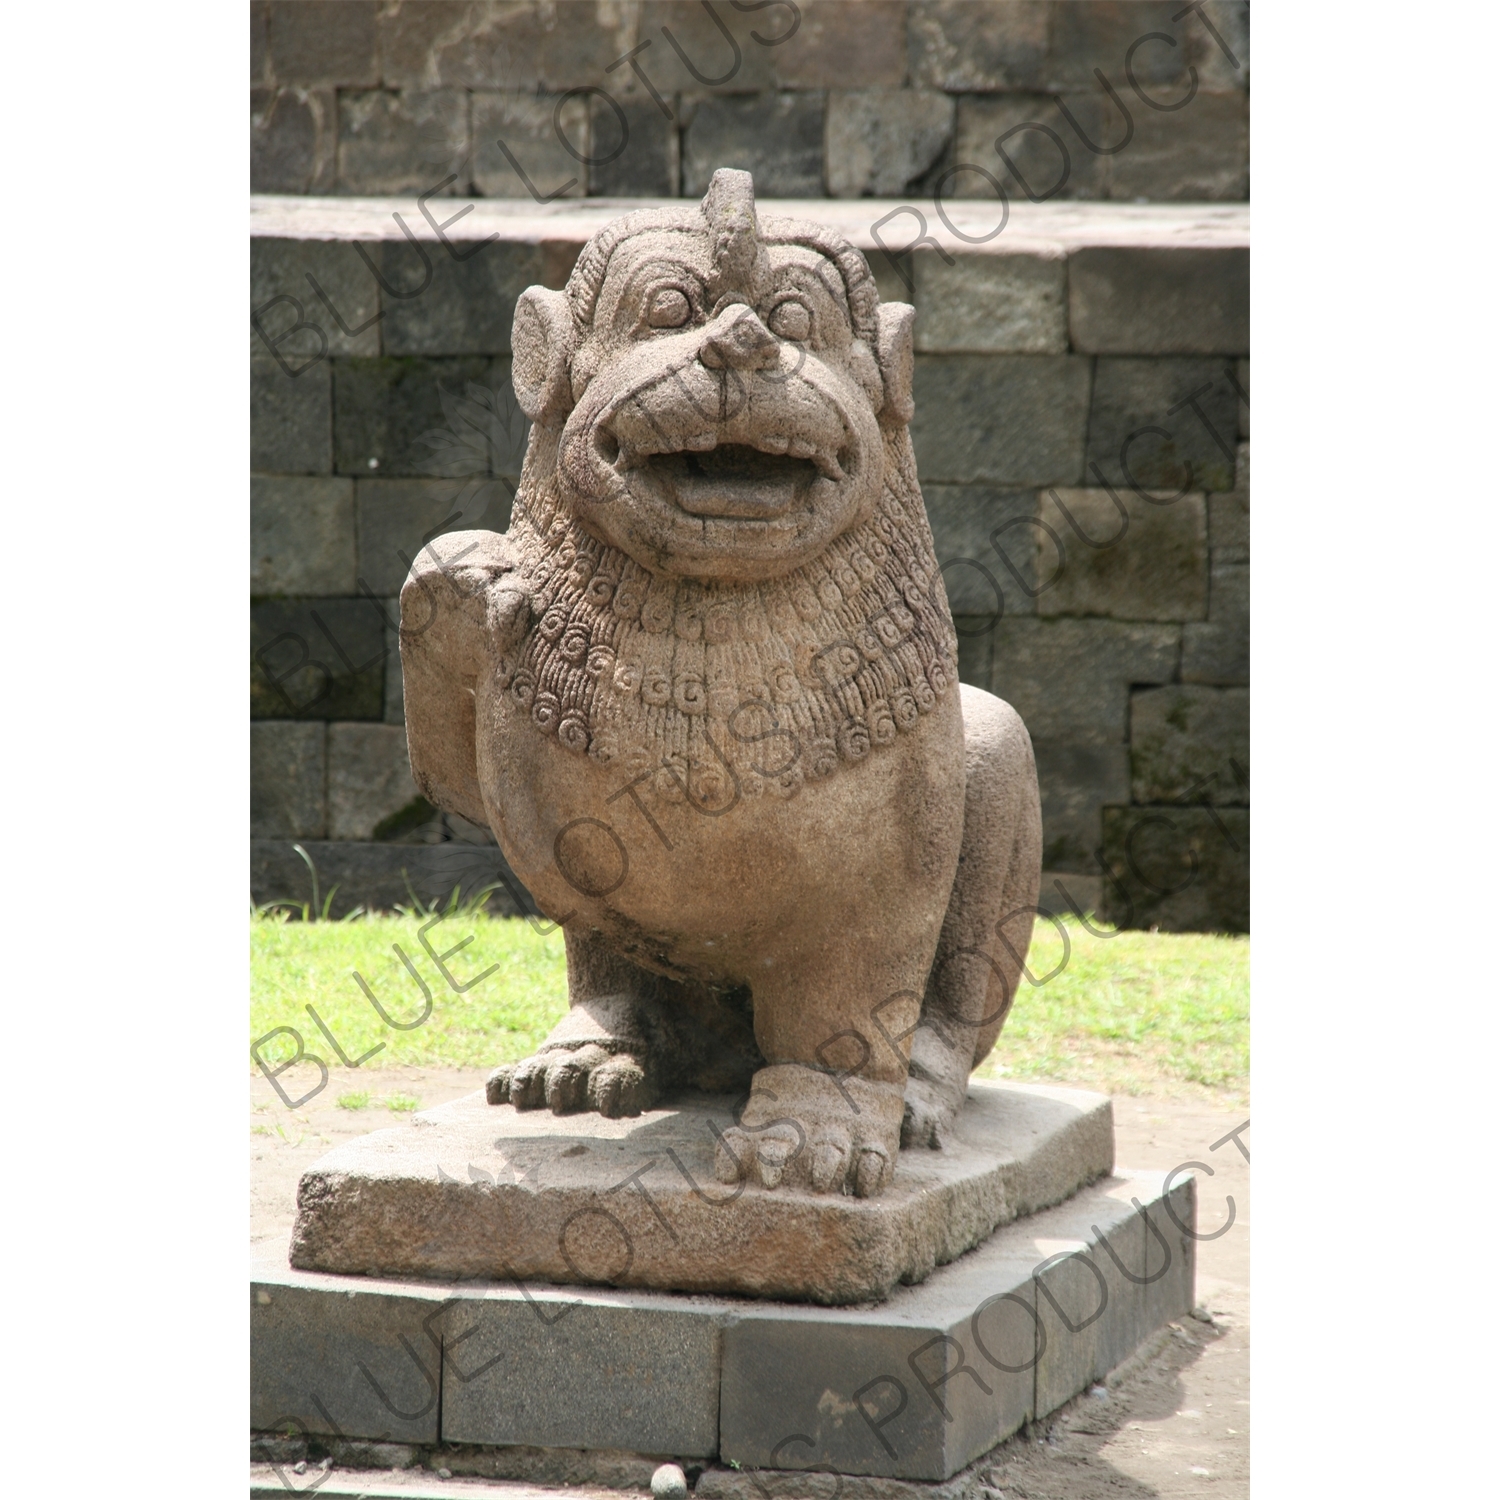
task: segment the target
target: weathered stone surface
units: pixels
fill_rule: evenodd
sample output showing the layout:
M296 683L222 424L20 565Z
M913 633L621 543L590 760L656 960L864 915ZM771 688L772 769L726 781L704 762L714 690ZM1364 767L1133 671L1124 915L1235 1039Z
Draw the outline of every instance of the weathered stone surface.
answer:
M1089 482L1106 483L1122 491L1133 484L1168 494L1183 490L1227 491L1233 487L1235 456L1234 432L1236 398L1223 360L1171 358L1100 358L1094 375L1087 448Z
M1250 571L1248 565L1226 564L1215 566L1211 571L1209 617L1207 622L1183 626L1182 681L1226 685L1247 685L1249 680L1249 649Z
M1038 517L1048 530L1036 529L1036 575L1043 590L1035 602L1040 616L1077 615L1140 621L1203 620L1207 616L1209 556L1205 496L1196 493L1179 496L1100 490L1049 489L1038 496Z
M1121 927L1175 931L1249 931L1249 810L1172 805L1149 807L1108 807L1102 814L1103 850L1112 878L1104 882L1103 917Z
M379 611L366 599L269 600L251 604L250 702L252 718L380 719L384 668L384 624Z
M996 94L965 94L958 100L956 160L981 166L997 178L1012 203L1107 197L1109 157L1094 154L1080 142L1051 94ZM1095 142L1109 140L1102 132L1110 128L1095 96L1068 96L1062 101ZM995 187L977 172L957 174L944 189L944 197L996 197Z
M722 1328L690 1299L615 1299L595 1293L583 1306L574 1300L464 1297L451 1304L441 1328L454 1353L444 1391L443 1436L452 1442L606 1449L706 1458L717 1453Z
M590 96L591 161L587 164L588 192L594 196L676 196L679 182L678 135L674 120L665 117L656 102L645 95L636 98L617 97L618 115L605 98ZM623 148L613 160L607 160L623 143ZM616 92L610 84L612 98Z
M1069 619L1018 619L1003 619L996 630L993 691L1013 705L1027 723L1036 740L1083 745L1123 744L1126 739L1128 691L1131 684L1168 683L1175 675L1183 627Z
M289 377L272 357L251 357L251 471L282 474L327 474L332 470L331 376L328 361L319 361L296 377Z
M1249 198L1249 113L1247 96L1240 91L1218 94L1200 92L1181 111L1164 113L1136 106L1137 101L1130 97L1136 130L1128 147L1106 161L1110 195L1114 199L1207 202L1242 201ZM1153 96L1169 101L1184 97L1186 86L1150 91Z
M437 200L453 195L466 176L470 150L468 101L462 91L453 89L344 92L339 95L337 192L349 195L416 195L436 191ZM438 188L446 176L459 173L460 183Z
M435 456L450 446L449 438L438 448L422 440L426 434L448 432L459 438L444 409L443 396L460 400L471 383L496 391L508 384L509 366L478 355L452 358L421 358L413 357L339 361L333 371L334 421L334 467L337 472L367 478L377 476L418 476L431 473ZM471 456L476 468L488 462L488 448L480 445Z
M977 352L1023 354L1065 354L1068 346L1066 260L1060 253L1046 249L1021 253L976 253L956 255L951 266L932 251L923 249L914 254L917 300L916 347L923 352Z
M277 83L326 88L369 88L380 82L376 35L377 4L370 0L275 0L269 6L269 53L271 66Z
M1129 761L1126 746L1114 744L1075 744L1039 738L1034 743L1042 801L1044 871L1097 871L1094 855L1100 843L1100 816L1103 805L1128 801L1130 793Z
M392 724L333 723L328 726L328 829L331 840L366 840L406 834L433 816L411 779L404 728Z
M454 247L461 259L429 241L419 250L406 241L386 240L380 247L380 261L387 284L403 292L401 299L387 294L382 331L384 353L391 356L507 354L516 300L525 288L543 274L543 254L537 245L499 242L481 246Z
M827 192L839 198L898 196L934 164L953 132L954 100L944 93L920 90L890 89L829 93L826 128Z
M351 480L334 477L253 476L251 480L251 595L347 596L355 592L354 486Z
M501 92L476 92L471 95L475 185L485 196L549 201L555 198L584 196L588 190L589 164L577 158L603 154L590 148L588 100L576 97L563 101L539 96L534 92ZM520 165L520 173L500 148L501 140ZM615 135L610 133L608 149L613 150ZM573 148L570 153L559 132Z
M404 725L404 695L399 653L399 628L400 610L399 597L381 600L386 620L385 640L387 653L384 698L383 721L388 724Z
M268 24L269 5L268 0L250 0L250 80L252 88L269 84L272 80L269 64L269 47Z
M1171 0L1132 0L1128 3L1113 3L1109 0L1072 1L1051 7L1052 19L1044 80L1049 89L1096 89L1095 68L1103 71L1136 113L1147 113L1127 84L1126 57L1136 39L1154 31L1181 39L1186 29L1172 18L1182 8ZM1162 42L1143 45L1135 54L1130 66L1142 88L1167 100L1185 91L1189 58L1180 40L1175 47Z
M1101 881L1098 875L1085 875L1070 871L1044 870L1037 903L1040 911L1048 915L1061 917L1085 915L1098 911L1101 897Z
M543 908L568 920L571 1010L535 1055L494 1071L492 1104L631 1117L670 1091L750 1092L711 1160L717 1182L864 1200L886 1190L900 1147L939 1143L958 1114L968 1073L999 1032L1029 936L1029 918L987 966L971 961L1002 911L1029 913L1040 863L1040 819L1030 745L1016 713L981 689L955 683L959 653L910 451L912 309L882 305L861 254L817 224L757 215L749 173L719 169L701 205L653 209L604 227L579 257L566 291L530 287L516 306L514 388L534 426L509 530L446 533L421 552L403 589L404 706L415 782L437 807L492 830ZM900 1007L913 1050L870 1042L871 1005ZM898 901L876 898L864 872L897 859L909 872ZM799 1260L785 1271L787 1288L825 1273Z
M1113 1165L1113 1125L1105 1097L1047 1086L974 1084L947 1149L903 1153L892 1185L878 1200L749 1186L738 1194L714 1181L715 1135L734 1126L728 1097L690 1096L631 1120L609 1120L593 1113L563 1116L491 1107L479 1094L418 1116L426 1124L381 1131L328 1153L303 1176L291 1260L300 1269L439 1277L506 1277L796 1298L838 1304L882 1298L900 1281L918 1281L988 1237L996 1226L1066 1198Z
M454 529L455 506L462 506L469 521L499 529L508 526L511 506L510 488L500 480L463 485L440 479L358 480L359 576L371 591L380 595L397 595L421 548L436 534Z
M251 90L251 192L295 194L326 193L333 190L336 166L337 115L336 96L332 90L280 88Z
M1042 84L1045 74L1051 5L1025 0L1003 6L977 6L966 0L915 0L909 7L908 31L912 80L915 84L957 92L1024 89Z
M1035 491L1011 490L989 485L957 485L926 482L922 490L939 566L951 608L956 615L993 617L1034 614L1036 580L1034 538Z
M899 88L907 78L906 4L898 0L820 0L819 4L801 7L800 24L791 39L772 50L773 73L778 85L787 88ZM755 29L768 39L785 33L786 27L759 25ZM785 8L772 8L771 15L785 16Z
M1181 800L1243 806L1249 798L1249 689L1175 685L1138 691L1131 696L1131 800L1137 803L1163 803Z
M923 479L969 482L983 481L1012 486L1071 485L1081 479L1090 385L1090 361L1072 356L928 355L916 358L914 388L916 411L912 421L912 440Z
M706 192L713 174L723 165L752 172L761 195L768 197L817 197L825 191L823 166L825 95L817 91L749 96L712 96L698 100L683 116L687 124L682 150L683 194L692 198Z
M250 774L251 838L323 838L326 822L324 801L325 755L325 727L320 723L264 721L251 724Z
M1249 443L1240 443L1237 452L1234 489L1226 494L1217 494L1209 497L1209 539L1212 559L1215 564L1248 563L1250 543L1250 452Z
M772 89L778 57L798 45L800 35L779 46L765 46L753 40L753 32L770 39L783 36L791 26L791 17L783 7L771 7L758 12L740 12L728 6L705 7L690 0L645 0L641 7L637 42L650 40L651 46L636 59L662 96L711 88L720 93L752 93ZM610 76L621 79L629 73L629 63ZM632 43L625 43L614 56L622 55ZM808 24L807 9L802 9L802 25ZM761 184L763 194L770 196L770 190Z
M1154 247L1114 245L1077 248L1069 256L1069 321L1073 347L1085 353L1134 355L1243 354L1249 347L1249 249L1230 247ZM1224 431L1232 443L1233 423Z
M1250 439L1250 413L1249 409L1250 387L1250 361L1246 359L1236 360L1236 379L1239 389L1239 434L1242 439Z
M252 236L251 242L250 355L279 360L289 378L302 379L326 356L374 355L380 350L378 286L350 243L331 240ZM307 277L311 276L353 334L345 334L321 301Z
M286 1278L251 1277L251 1429L333 1433L429 1444L438 1441L440 1344L428 1334L428 1323L442 1310L443 1292L420 1288L375 1299L334 1295L326 1277L289 1285Z

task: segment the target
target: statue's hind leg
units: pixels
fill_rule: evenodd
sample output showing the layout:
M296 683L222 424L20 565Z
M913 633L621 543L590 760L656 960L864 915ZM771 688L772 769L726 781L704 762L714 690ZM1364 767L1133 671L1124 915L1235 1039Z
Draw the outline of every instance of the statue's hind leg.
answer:
M1030 940L1041 875L1041 818L1035 764L1029 736L1016 710L989 693L964 684L961 698L965 729L965 813L960 862L912 1045L901 1144L938 1147L964 1102L969 1074L995 1043L1010 1008Z

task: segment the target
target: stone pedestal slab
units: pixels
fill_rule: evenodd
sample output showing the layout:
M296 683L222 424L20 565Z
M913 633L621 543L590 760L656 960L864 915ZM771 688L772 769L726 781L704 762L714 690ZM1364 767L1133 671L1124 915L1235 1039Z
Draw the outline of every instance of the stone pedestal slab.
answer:
M1044 1415L1118 1365L1149 1333L1193 1307L1194 1187L1190 1178L1176 1184L1168 1206L1159 1174L1115 1172L1056 1206L1008 1223L978 1247L877 1305L842 1306L486 1281L448 1283L310 1273L276 1265L257 1268L251 1284L253 1424L358 1438L625 1450L681 1460L718 1460L746 1469L815 1470L927 1481L947 1480L1035 1415Z
M733 1124L729 1099L694 1095L629 1120L490 1107L480 1093L413 1117L410 1123L341 1145L314 1164L301 1180L290 1260L299 1269L352 1274L540 1281L773 1297L837 1305L882 1299L900 1283L915 1283L984 1240L1000 1225L1060 1202L1113 1167L1113 1122L1106 1096L1056 1087L975 1083L947 1149L901 1151L892 1186L875 1199L717 1183L712 1172L716 1138Z

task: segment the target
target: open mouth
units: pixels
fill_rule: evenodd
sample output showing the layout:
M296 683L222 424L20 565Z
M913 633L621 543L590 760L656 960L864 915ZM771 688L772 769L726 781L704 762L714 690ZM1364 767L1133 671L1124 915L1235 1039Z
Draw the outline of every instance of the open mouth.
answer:
M675 450L652 452L627 450L609 431L600 432L599 455L626 479L638 475L652 482L682 510L703 518L770 520L808 501L814 486L825 481L833 487L847 479L848 450L827 454L804 440L770 435L753 443L719 442L716 434L707 433Z

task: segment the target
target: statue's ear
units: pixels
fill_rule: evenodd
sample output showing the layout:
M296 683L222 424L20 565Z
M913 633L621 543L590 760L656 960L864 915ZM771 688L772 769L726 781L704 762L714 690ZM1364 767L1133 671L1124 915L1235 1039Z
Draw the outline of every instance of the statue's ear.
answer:
M575 330L568 298L560 291L533 286L524 291L516 303L511 341L513 354L512 373L516 398L528 418L545 426L560 426L574 405L568 368L575 341Z
M914 308L909 304L892 302L879 305L876 344L876 354L884 389L884 402L879 415L881 424L909 423L914 411L912 396Z

